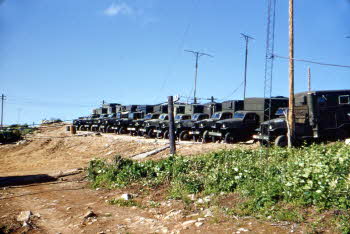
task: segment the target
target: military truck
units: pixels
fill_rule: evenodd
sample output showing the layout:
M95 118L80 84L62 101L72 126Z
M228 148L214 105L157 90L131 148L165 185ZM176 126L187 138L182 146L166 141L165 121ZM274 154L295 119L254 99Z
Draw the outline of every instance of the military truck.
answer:
M117 118L117 119L114 126L111 128L115 130L113 131L118 134L124 134L128 133L127 129L129 125L133 120L142 119L144 115L144 113L142 112L137 112L137 105L130 105L125 107L126 112L121 112L120 118Z
M79 129L78 130L82 131L86 131L90 130L94 120L99 118L100 116L100 114L92 114L81 120L80 124L81 124Z
M210 119L206 119L198 121L194 123L192 129L189 133L189 134L194 141L197 141L202 140L203 144L210 141L209 133L212 128L211 127L218 121L228 119L233 117L233 113L236 111L244 109L243 108L244 104L242 100L232 100L230 101L226 101L218 105L215 103L210 103L208 108L210 112L209 113L215 110L214 108L218 108L216 110L220 109L223 111L217 111L212 114Z
M108 133L112 131L111 126L112 126L114 121L115 121L117 117L117 113L113 113L111 114L110 114L106 117L105 117L101 123L99 123L98 130L99 132Z
M195 113L194 115L193 113L190 119L180 121L175 124L175 133L179 140L189 140L191 139L190 132L192 129L195 123L206 119L209 119L209 115L205 113Z
M232 118L224 120L218 121L210 127L212 128L209 132L209 136L213 142L224 140L225 143L233 143L239 141L250 140L255 132L256 128L258 128L261 122L265 121L269 115L269 105L271 101L271 108L272 118L276 117L274 114L278 108L288 106L288 98L282 97L280 96L269 99L261 98L246 98L244 101L244 110L235 112Z
M293 140L294 145L306 141L314 141L339 140L350 137L350 90L327 90L325 91L318 91L304 92L295 94L295 137ZM287 145L287 124L283 111L278 113L280 117L262 123L258 130L258 134L253 137L264 145L268 143L273 143L277 146L283 147Z
M78 119L74 119L72 123L76 128L76 129L80 129L80 126L83 125L84 119L87 117L79 117Z
M139 135L144 136L146 136L150 138L156 137L156 133L154 132L160 125L163 121L168 121L169 119L168 114L164 114L164 113L159 115L158 119L155 119L145 120L141 128L139 128Z
M99 116L99 118L94 119L92 122L92 123L90 130L93 131L99 131L100 125L104 123L105 121L109 116L108 114L103 114Z
M117 104L113 107L109 107L108 112L110 113L108 117L106 118L105 119L101 125L100 123L99 130L101 132L109 133L114 132L113 126L114 128L116 125L117 120L126 116L121 113L125 112L126 108L126 107L119 104ZM114 112L116 113L113 113Z
M160 115L158 114L152 113L148 113L150 114L145 115L143 119L141 119L133 120L133 121L129 126L127 129L130 133L131 135L136 136L144 136L143 131L140 130L143 129L143 125L145 121L154 120L158 119Z
M160 138L169 139L169 120L163 120L159 125L154 131L154 134L155 132L157 138ZM180 122L182 121L189 120L191 119L191 115L189 114L176 114L174 118L175 125Z

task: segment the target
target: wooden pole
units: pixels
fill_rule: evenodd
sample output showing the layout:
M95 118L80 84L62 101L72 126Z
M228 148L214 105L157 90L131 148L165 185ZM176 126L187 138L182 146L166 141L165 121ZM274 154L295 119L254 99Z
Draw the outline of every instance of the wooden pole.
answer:
M309 66L308 68L308 90L310 93L311 89L311 70Z
M289 103L288 120L290 128L290 130L288 136L288 147L292 147L292 139L294 138L295 126L295 116L294 107L295 103L294 94L294 0L289 0Z
M169 135L170 153L171 155L175 155L176 154L175 137L175 130L174 113L173 96L169 96L168 99L168 106L169 124Z

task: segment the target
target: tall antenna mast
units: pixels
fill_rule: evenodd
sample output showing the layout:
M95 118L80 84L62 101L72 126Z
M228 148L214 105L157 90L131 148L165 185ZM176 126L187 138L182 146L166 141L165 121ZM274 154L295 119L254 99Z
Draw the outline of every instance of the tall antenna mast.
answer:
M194 54L196 59L195 67L195 71L194 86L194 104L198 103L197 102L196 95L197 84L198 68L199 58L203 56L213 57L212 55L200 52L199 51L185 50L185 52L188 52Z
M249 41L250 39L254 39L254 38L242 33L241 34L245 40L246 44L245 57L245 64L244 81L244 91L243 100L245 99L246 95L246 90L247 76L247 72L248 56L248 47Z
M271 118L271 104L272 90L273 78L274 56L274 50L275 28L276 5L276 0L268 0L267 23L267 29L266 48L265 65L264 88L264 97L265 99L269 98L267 105L267 107L265 107L264 116L265 114L264 119L266 120L270 120Z

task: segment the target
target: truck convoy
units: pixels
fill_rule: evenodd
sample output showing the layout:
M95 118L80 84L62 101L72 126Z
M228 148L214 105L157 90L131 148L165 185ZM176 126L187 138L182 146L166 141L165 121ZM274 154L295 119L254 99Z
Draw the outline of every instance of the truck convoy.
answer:
M270 99L266 98L247 98L243 100L232 100L219 103L212 101L205 104L187 104L178 102L174 102L175 128L175 135L180 140L189 140L200 141L204 143L222 141L226 143L232 143L254 139L264 145L271 143L277 146L287 146L287 123L285 117L288 110L288 98L278 96ZM350 137L350 90L332 90L326 91L303 92L295 95L295 113L296 118L294 143L312 140L336 140ZM168 105L166 103L155 105L135 105L123 106L119 104L105 104L100 108L93 110L93 114L72 121L79 131L98 131L107 133L126 134L156 138L168 138L169 128Z

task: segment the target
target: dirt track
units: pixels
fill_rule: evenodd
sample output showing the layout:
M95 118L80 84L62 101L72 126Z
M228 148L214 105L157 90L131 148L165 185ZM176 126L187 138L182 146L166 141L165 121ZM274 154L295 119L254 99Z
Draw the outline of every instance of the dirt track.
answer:
M165 140L145 139L141 137L133 137L125 135L105 134L98 136L92 133L86 132L78 132L78 135L72 136L69 132L65 131L65 126L59 127L53 127L43 128L26 142L19 145L0 145L0 165L2 165L0 176L28 175L33 174L54 172L60 170L72 169L80 167L86 167L89 161L95 157L106 158L110 158L117 154L125 157L129 157L162 147L168 142ZM179 155L192 155L226 148L245 147L255 147L248 145L204 144L192 144L189 142L184 142L177 146ZM166 150L148 159L157 159L165 157L170 153Z
M192 233L196 232L209 233L286 233L290 231L292 226L290 224L274 226L269 223L250 218L239 218L223 216L213 210L213 216L204 217L206 210L200 206L188 208L182 201L168 200L165 188L157 188L156 190L146 191L142 188L132 188L113 190L92 190L85 178L85 173L74 176L67 177L60 181L3 188L0 192L0 232L12 228L17 234L26 231L30 233L169 233ZM80 167L86 167L90 159L97 157L110 158L117 154L127 157L158 148L163 147L166 142L152 139L145 139L126 136L118 136L111 134L99 136L77 136L73 137L62 127L43 128L33 136L32 140L18 145L0 145L0 160L1 166L0 177L41 174ZM224 148L245 147L256 147L251 145L197 144L190 144L186 143L178 145L178 153L185 155L190 155ZM118 198L125 192L133 194L140 207L119 207L105 202L111 199ZM17 215L22 211L32 211L30 226L24 226L16 220ZM169 152L165 151L147 159L158 159L167 156ZM83 217L90 209L98 216L90 218ZM197 227L194 222L200 223Z

